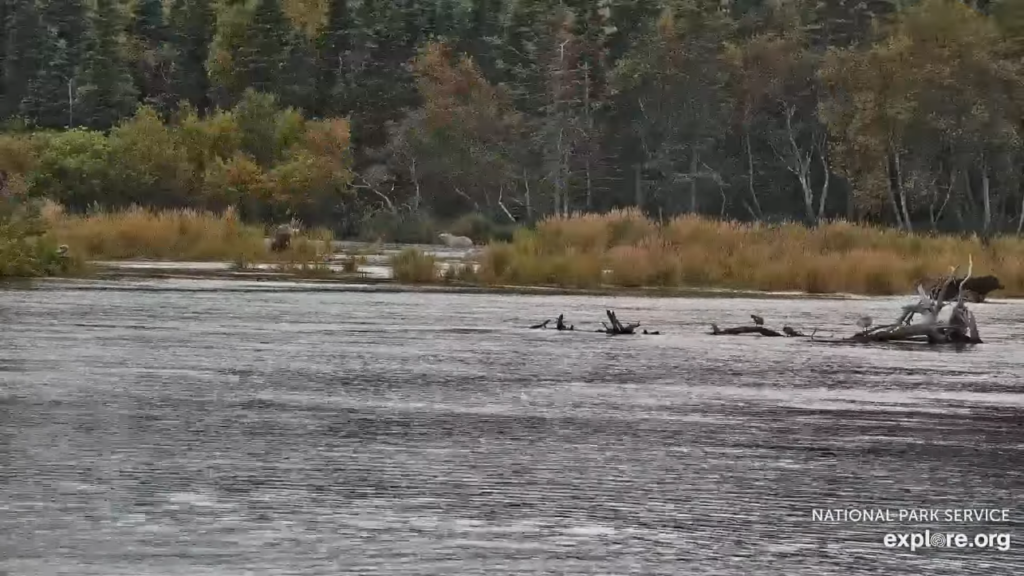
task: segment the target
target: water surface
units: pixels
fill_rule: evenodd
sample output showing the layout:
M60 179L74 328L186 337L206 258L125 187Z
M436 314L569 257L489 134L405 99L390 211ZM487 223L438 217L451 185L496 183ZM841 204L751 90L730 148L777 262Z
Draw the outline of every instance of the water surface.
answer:
M1008 532L1021 539L1024 444L1024 304L998 300L975 308L986 344L959 352L902 347L830 346L789 339L707 336L709 322L735 326L756 311L773 325L847 335L860 314L894 318L907 298L840 301L635 298L383 293L278 283L164 280L128 283L49 282L36 289L0 291L0 571L13 575L234 575L673 574L760 575L1024 574L1020 541L1009 550L887 550L881 540L888 531ZM939 524L897 525L812 522L812 508L1010 508L1010 524L979 526ZM608 306L663 335L612 338L593 333ZM571 334L523 328L560 312L580 330Z

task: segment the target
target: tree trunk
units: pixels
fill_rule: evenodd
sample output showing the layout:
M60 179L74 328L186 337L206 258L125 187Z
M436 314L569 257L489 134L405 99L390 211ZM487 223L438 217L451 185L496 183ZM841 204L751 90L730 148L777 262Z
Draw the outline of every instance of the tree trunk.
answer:
M421 204L422 198L420 185L417 174L415 157L413 156L410 163L410 176L414 184L415 193L414 191L413 210L418 212Z
M890 197L899 226L907 232L913 232L909 213L907 198L903 184L902 177L902 172L899 152L892 152L889 157L890 181Z
M897 227L901 229L905 228L897 199L898 195L896 190L898 185L897 180L898 177L895 172L891 153L886 159L888 179L889 183L887 189L891 207L896 221Z
M695 214L698 212L698 203L697 176L698 154L696 150L691 153L690 172L691 177L690 182L690 205L689 209L690 213Z
M929 207L929 211L932 229L936 233L938 229L937 223L941 218L948 204L958 177L958 173L956 169L951 167L949 172L944 199L936 211L936 205L938 195L933 186L933 200Z
M587 148L585 156L586 200L586 207L587 211L592 211L592 174L591 170L593 150L593 140L594 132L593 119L590 108L590 87L589 64L584 62L584 111L587 129L586 140Z
M533 222L533 210L531 200L531 195L528 174L524 168L523 179L525 191L525 205L527 217L527 221L531 223Z
M818 153L823 171L823 181L819 198L819 204L817 218L819 222L824 219L827 198L828 198L830 182L830 167L826 155L824 143L818 147Z
M987 157L983 155L981 171L982 187L983 219L982 224L982 234L987 237L991 227L992 215L992 210L990 190L990 184L989 169Z
M900 202L905 226L907 233L913 233L913 228L912 221L909 214L908 199L906 192L906 188L903 184L902 175L902 168L899 155L897 154L895 158L897 180L900 197Z
M634 166L634 181L635 205L640 211L644 210L645 201L644 186L642 175L642 164L637 162Z
M805 154L798 145L792 122L792 118L795 113L795 107L790 106L785 109L785 117L788 141L791 149L792 158L787 167L797 178L801 188L806 217L809 224L813 225L816 221L813 203L813 191L810 180L810 166L812 158L813 150Z
M749 126L744 126L744 136L748 168L748 189L756 212L754 217L760 218L763 214L755 188L754 183L754 165L749 130Z
M1020 213L1018 219L1017 231L1017 235L1020 235L1024 229L1024 173L1020 177L1019 193L1021 196L1021 202ZM1021 170L1024 172L1024 169Z

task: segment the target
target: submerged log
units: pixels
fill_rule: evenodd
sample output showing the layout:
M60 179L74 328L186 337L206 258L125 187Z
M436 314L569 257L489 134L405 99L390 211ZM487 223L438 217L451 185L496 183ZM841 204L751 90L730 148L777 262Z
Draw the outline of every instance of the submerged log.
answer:
M574 325L566 325L564 321L564 314L560 314L556 320L556 329L560 331L574 331ZM546 329L551 320L547 319L541 323L528 327L531 329Z
M630 335L635 333L635 329L640 326L640 322L623 325L617 318L616 314L610 310L606 310L606 314L612 326L602 323L604 327L603 332L610 335Z
M727 335L756 334L768 337L780 337L784 335L779 332L763 326L743 326L721 329L715 324L711 324L712 335Z
M560 314L556 321L556 329L561 331L565 330L574 331L574 325L567 326L564 322L564 314Z

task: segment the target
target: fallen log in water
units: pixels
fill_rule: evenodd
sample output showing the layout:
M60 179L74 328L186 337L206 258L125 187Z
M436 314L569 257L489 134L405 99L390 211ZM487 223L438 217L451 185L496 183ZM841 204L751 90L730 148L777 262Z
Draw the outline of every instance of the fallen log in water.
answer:
M574 325L566 325L564 321L564 314L560 314L556 320L556 329L560 331L574 331ZM549 318L543 321L544 322L528 327L531 329L545 329L551 321Z
M635 334L635 329L640 326L640 322L623 325L617 318L616 313L610 310L606 310L606 314L611 324L611 327L603 322L604 330L598 330L598 332L603 332L609 335L630 335Z
M768 337L782 337L784 334L762 326L743 326L721 329L716 324L712 324L712 335L727 335L756 334Z
M957 268L953 267L948 277L940 284L928 291L921 283L917 287L919 302L904 306L900 315L894 323L870 328L871 319L867 316L858 321L861 326L867 326L864 330L844 339L815 340L830 343L848 342L859 343L890 342L919 342L931 344L977 344L982 342L974 314L966 307L966 301L972 297L969 288L974 259L970 258L966 276L960 279L956 277ZM752 315L758 326L741 326L723 329L712 323L712 335L731 335L754 334L770 337L784 336L814 339L814 333L808 336L788 326L782 328L782 333L765 327L760 316ZM939 322L938 315L948 303L953 303L948 320ZM912 323L914 315L920 315L923 319L917 323ZM981 284L991 285L991 281L987 280Z
M574 325L570 325L567 327L564 322L564 314L560 314L556 321L556 329L560 331L566 330L573 331L574 329Z
M853 335L848 339L859 342L921 341L932 344L949 343L981 343L980 338L972 337L968 330L964 330L965 326L960 326L944 323L922 324L913 325L893 325L885 326L880 330L868 333L860 333Z
M612 335L617 335L636 334L636 329L640 326L640 322L626 324L622 324L618 319L614 311L606 310L606 314L611 324L610 326L604 322L601 322L603 328L597 329L596 332ZM575 331L575 326L571 324L566 325L564 314L560 314L555 321L555 329L562 331ZM540 323L528 327L530 329L546 329L552 320L547 319ZM652 335L660 335L660 331L647 331L646 329L641 333Z

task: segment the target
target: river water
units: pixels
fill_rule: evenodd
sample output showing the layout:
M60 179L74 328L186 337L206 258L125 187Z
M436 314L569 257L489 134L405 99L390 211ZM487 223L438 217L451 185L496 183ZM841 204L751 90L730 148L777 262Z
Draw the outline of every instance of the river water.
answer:
M740 325L755 311L773 325L847 335L860 314L894 318L907 298L836 300L668 299L389 293L270 283L164 280L136 282L50 282L0 293L0 575L280 575L643 574L757 576L1023 574L1024 540L1024 305L1000 300L974 307L987 343L961 352L901 347L827 345L783 338L709 337L707 324ZM1009 522L953 524L933 521L913 524L814 520L814 509L953 509L1008 508ZM1010 548L886 548L885 533L924 532L1010 533ZM608 307L663 334L613 338L592 332ZM523 328L560 312L580 330L570 333Z

